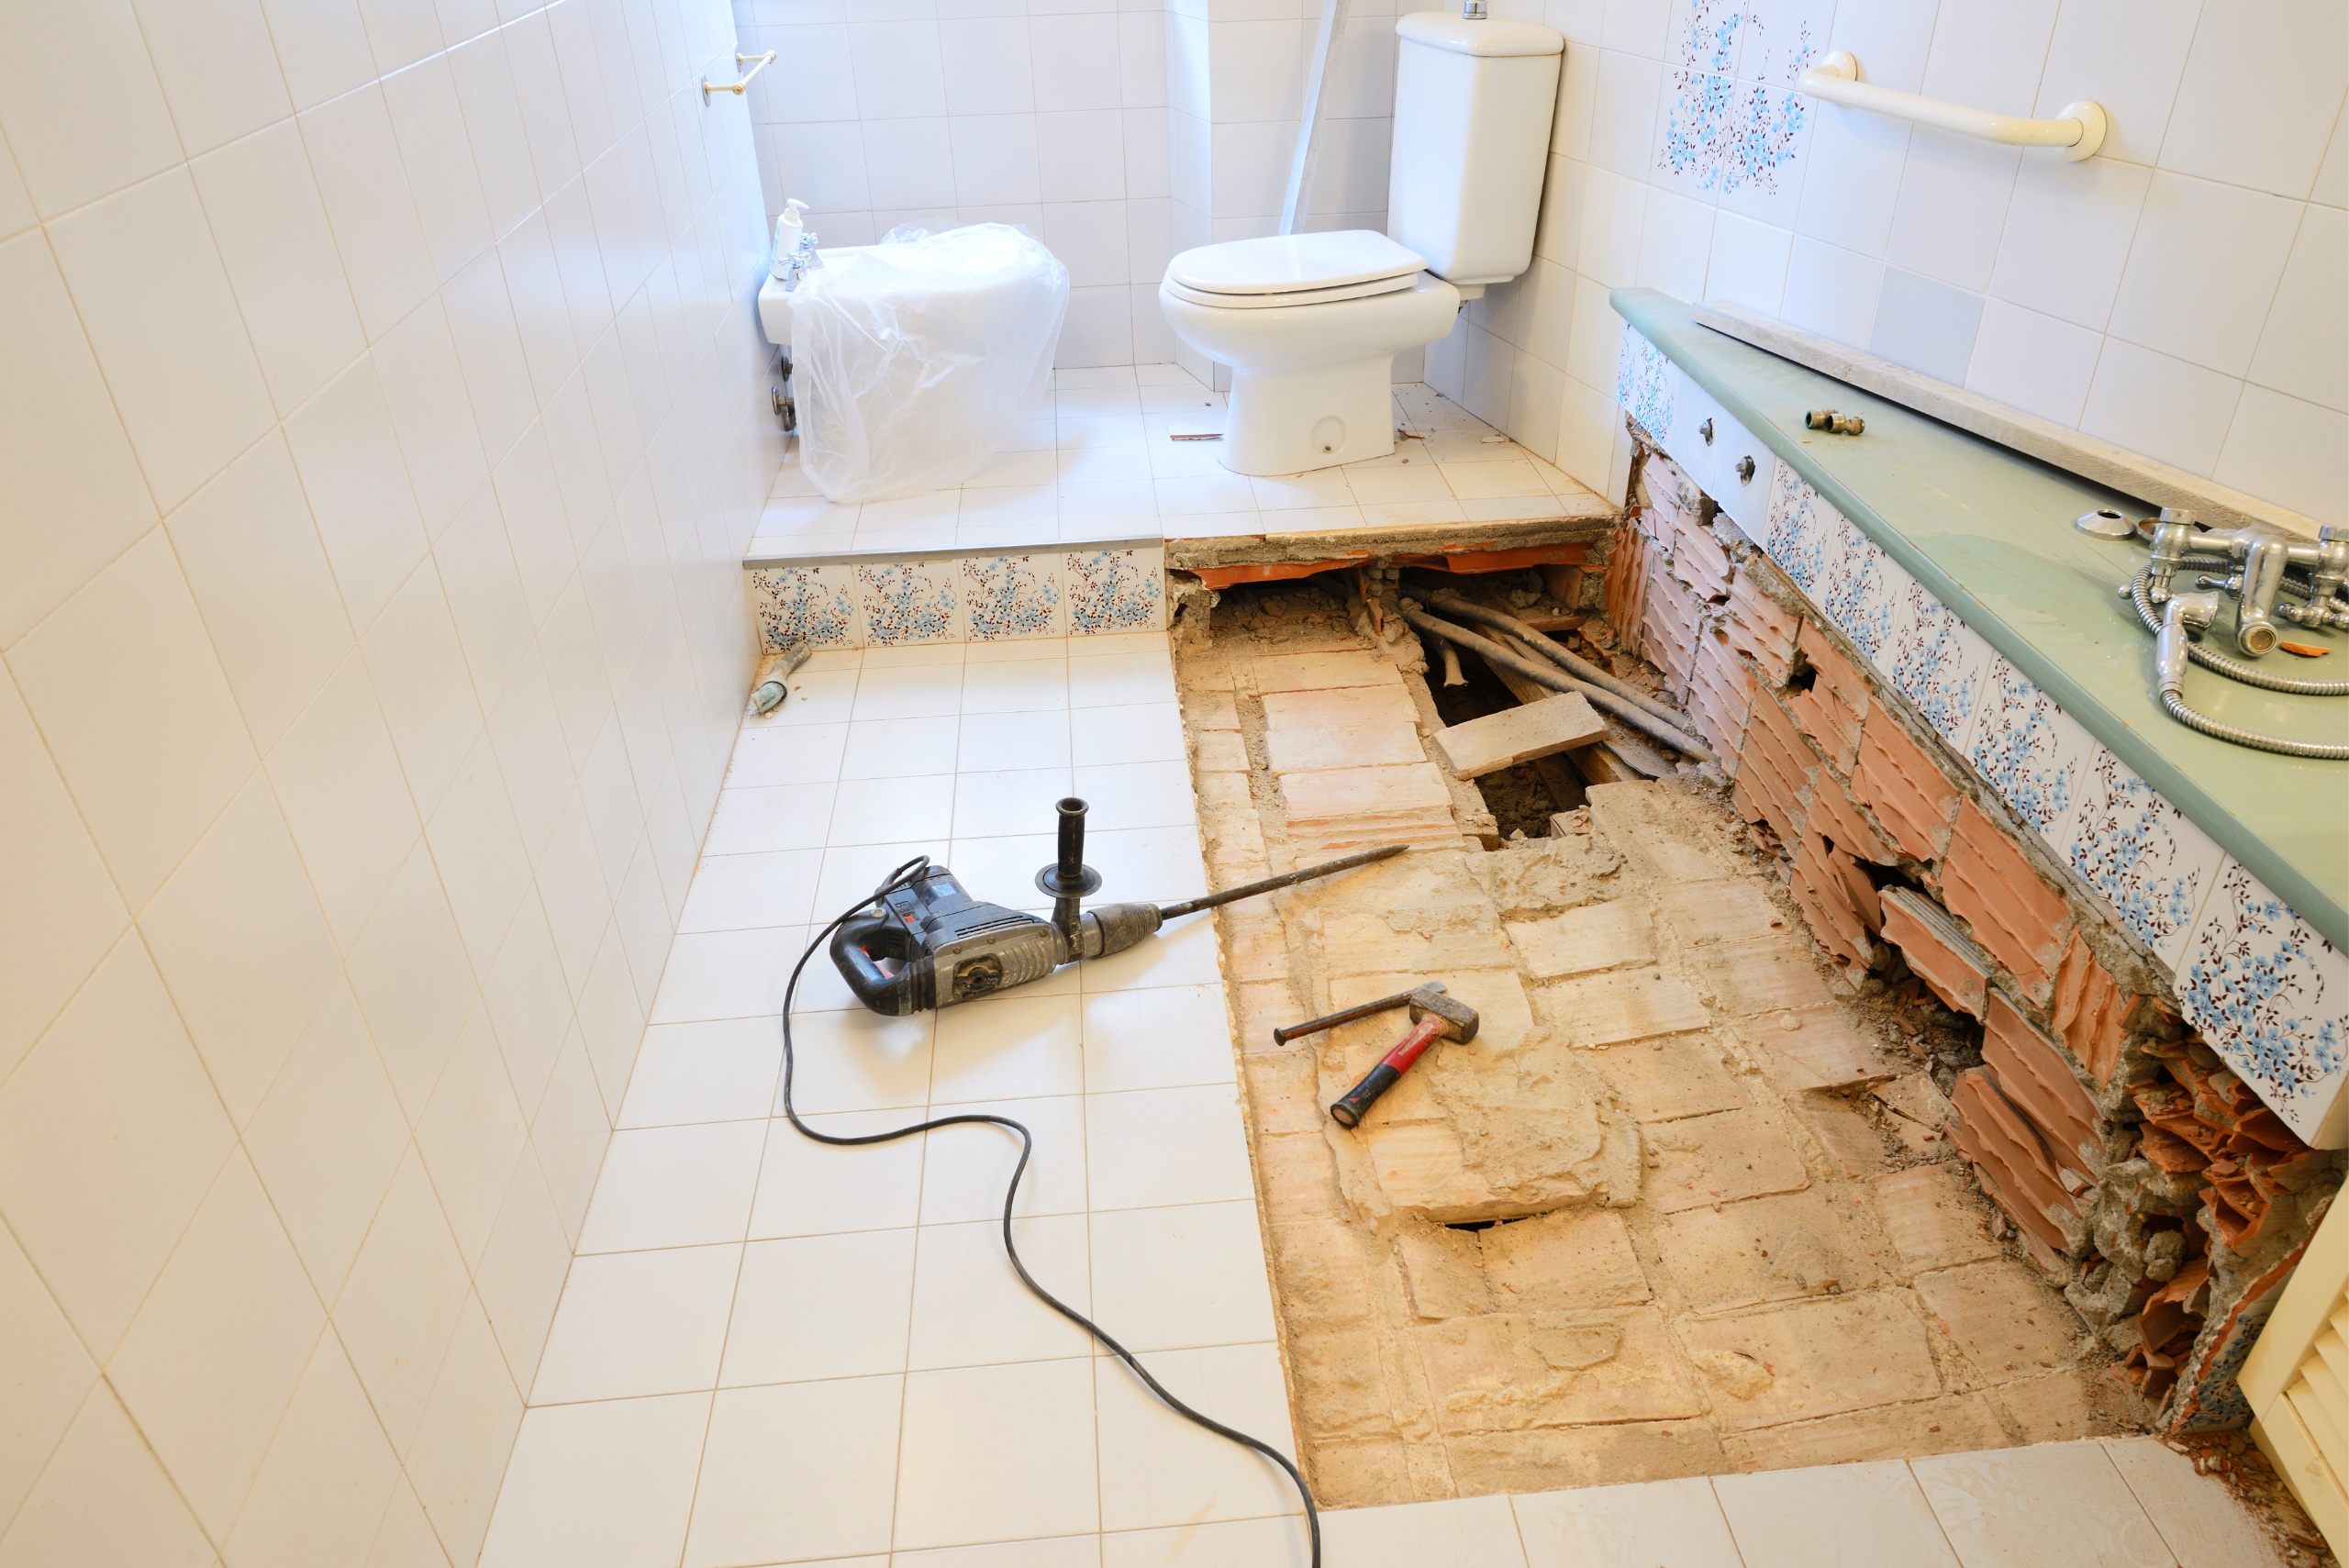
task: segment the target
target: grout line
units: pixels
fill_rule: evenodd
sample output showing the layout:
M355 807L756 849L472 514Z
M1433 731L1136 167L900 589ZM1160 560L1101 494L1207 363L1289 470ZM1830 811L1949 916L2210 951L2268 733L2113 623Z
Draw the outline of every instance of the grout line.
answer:
M1964 1565L1965 1558L1949 1534L1948 1527L1923 1478L1917 1473L1913 1458L1900 1461L1911 1482L1924 1500L1928 1510L1953 1560Z

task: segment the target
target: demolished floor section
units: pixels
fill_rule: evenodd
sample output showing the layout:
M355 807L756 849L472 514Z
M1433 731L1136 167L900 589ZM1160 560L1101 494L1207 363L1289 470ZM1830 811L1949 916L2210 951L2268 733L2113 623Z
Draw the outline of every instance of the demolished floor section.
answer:
M1595 786L1553 837L1485 848L1462 827L1488 821L1472 788L1445 774L1425 742L1440 723L1424 683L1394 661L1415 649L1348 631L1341 612L1285 626L1277 643L1214 617L1205 640L1177 639L1176 669L1212 877L1220 887L1382 842L1409 842L1409 855L1218 913L1289 1380L1317 1497L1344 1507L1993 1448L2122 1429L2106 1359L2054 1291L2010 1251L1939 1128L1945 1104L1917 1060L1836 989L1718 794L1695 778ZM1350 1132L1325 1111L1405 1029L1399 1010L1277 1047L1272 1029L1439 979L1481 1017L1474 1041L1440 1043Z

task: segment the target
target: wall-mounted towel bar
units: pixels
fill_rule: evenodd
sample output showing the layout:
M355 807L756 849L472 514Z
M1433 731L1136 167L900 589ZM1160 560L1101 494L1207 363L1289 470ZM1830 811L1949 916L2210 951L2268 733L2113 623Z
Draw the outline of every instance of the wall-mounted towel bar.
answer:
M1861 65L1851 53L1838 50L1802 72L1796 84L1799 92L1834 104L1872 111L1929 127L2006 145L2061 148L2066 161L2083 161L2097 153L2107 133L2107 116L2099 104L2084 101L2066 105L2057 118L2037 119L2002 115L1874 85L1861 80Z
M706 105L713 92L729 92L741 96L752 80L776 58L776 50L768 50L763 56L752 57L736 53L738 69L748 64L750 69L740 81L732 83L712 83L705 76L700 83L701 93Z

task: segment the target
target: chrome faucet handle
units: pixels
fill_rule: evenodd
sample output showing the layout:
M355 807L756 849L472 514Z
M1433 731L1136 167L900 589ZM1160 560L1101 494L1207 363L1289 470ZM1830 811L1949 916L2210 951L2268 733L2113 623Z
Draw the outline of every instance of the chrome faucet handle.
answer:
M2188 660L2188 639L2208 628L2216 617L2221 595L2214 591L2173 595L2169 600L2157 643L2158 691L2174 692L2182 690L2184 674Z

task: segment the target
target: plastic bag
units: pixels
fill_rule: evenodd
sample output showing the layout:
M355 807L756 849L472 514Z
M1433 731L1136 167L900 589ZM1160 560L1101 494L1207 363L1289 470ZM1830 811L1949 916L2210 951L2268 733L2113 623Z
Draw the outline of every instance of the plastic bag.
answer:
M794 290L792 335L801 465L817 487L836 503L907 497L959 484L1003 450L1042 400L1066 312L1069 272L1023 227L983 223L934 235L907 226L891 231L879 245L845 256L830 255Z

